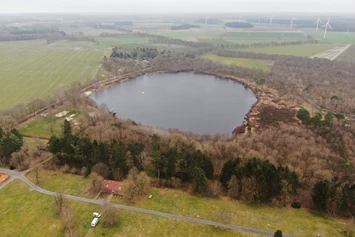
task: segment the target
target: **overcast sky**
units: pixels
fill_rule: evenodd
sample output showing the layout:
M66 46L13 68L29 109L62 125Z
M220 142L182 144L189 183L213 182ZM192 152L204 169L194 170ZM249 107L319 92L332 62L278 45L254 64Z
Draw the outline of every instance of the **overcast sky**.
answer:
M241 1L239 0L1 0L0 11L2 13L37 12L126 12L130 13L169 12L241 12L245 11L252 12L342 12L355 12L355 0L245 0Z

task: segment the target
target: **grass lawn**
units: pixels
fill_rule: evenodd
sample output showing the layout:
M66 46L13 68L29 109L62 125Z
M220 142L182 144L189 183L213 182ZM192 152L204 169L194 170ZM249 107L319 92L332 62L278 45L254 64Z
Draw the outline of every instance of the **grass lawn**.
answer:
M59 136L62 134L62 127L64 122L64 118L67 116L74 114L74 120L79 114L80 116L80 112L74 110L69 112L66 116L58 118L54 115L56 114L60 112L61 111L57 111L53 114L48 114L46 117L42 116L38 116L31 120L25 123L20 125L18 129L20 133L24 135L36 137L37 136L47 138L49 138L54 135Z
M225 197L217 199L197 197L181 191L165 189L165 190L153 188L151 192L153 199L145 199L135 204L135 206L148 209L170 213L187 216L195 217L200 216L200 218L221 222L228 222L232 224L274 232L278 229L282 230L284 234L301 237L315 236L319 232L321 236L342 237L341 231L346 230L350 230L355 232L355 225L352 226L345 221L338 219L332 219L315 215L303 209L298 210L290 208L280 208L264 206L248 205L238 201L231 200ZM127 204L119 198L115 197L112 201Z
M308 57L330 49L335 47L335 45L331 44L306 44L304 45L294 45L286 46L274 47L258 48L254 48L246 49L245 51L260 53L271 54L291 55L296 56Z
M47 45L45 40L35 40L31 41L0 42L0 110L9 108L18 103L26 103L36 98L44 98L52 93L59 88L64 88L70 86L73 82L83 81L97 77L91 73L96 70L104 54L98 46L89 42L60 41Z
M62 126L64 122L64 118L58 118L53 115L49 115L45 117L39 116L29 121L24 124L18 129L21 134L31 136L37 136L42 137L49 138L54 135L59 136L62 132Z
M274 62L270 60L257 60L251 59L237 58L223 57L211 54L206 54L201 57L208 59L209 59L218 63L233 65L250 68L256 69L260 69L266 71L270 71L272 67Z
M216 199L193 196L188 193L177 190L161 189L152 188L151 192L153 199L144 199L134 204L124 202L120 197L113 197L112 202L128 205L132 205L143 208L153 210L186 216L195 217L199 215L201 219L205 219L214 221L227 223L274 232L278 229L282 230L284 234L300 237L316 236L319 232L321 236L342 237L341 231L348 230L355 232L355 225L350 225L348 221L323 217L315 215L303 209L281 208L265 206L250 205L223 197ZM55 189L67 191L67 193L74 194L83 195L81 186L77 186L75 183L85 184L83 177L78 176L58 174L54 177L55 172L51 171L46 171L43 175L45 180L41 181L40 186L51 190L51 186ZM218 231L211 227L206 227L206 234L208 236L214 236L214 231ZM168 222L174 224L185 224L182 222L169 220ZM225 231L219 231L216 233L223 235ZM139 214L132 214L138 217L143 217ZM163 237L165 232L160 232ZM50 185L52 182L56 185Z
M64 236L64 230L61 222L54 210L54 204L53 197L30 190L26 184L20 181L15 181L0 191L0 201L1 199L0 211L2 214L0 217L0 224L1 236L11 237L18 236L26 236L47 237ZM259 235L247 234L229 230L222 230L209 226L196 224L183 221L171 220L167 218L118 210L120 217L120 222L117 227L109 228L103 228L101 221L92 232L91 236L221 236L256 237ZM76 229L78 236L85 236L90 229L89 225L92 219L92 212L96 211L100 211L102 207L97 205L65 200L65 205L70 207L74 210L76 217ZM88 226L83 225L88 222Z
M38 186L42 188L50 191L79 196L94 198L97 194L90 194L89 190L91 186L91 181L89 178L85 178L79 175L66 174L61 172L51 171L42 169L40 172L39 182ZM36 181L34 172L30 172L27 176L28 179L34 183Z

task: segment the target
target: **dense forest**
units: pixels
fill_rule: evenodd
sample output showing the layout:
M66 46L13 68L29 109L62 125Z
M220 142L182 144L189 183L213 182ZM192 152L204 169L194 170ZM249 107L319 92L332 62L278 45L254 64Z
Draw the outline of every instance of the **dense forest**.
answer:
M227 27L234 28L253 28L254 26L248 22L229 22L225 23L226 28Z

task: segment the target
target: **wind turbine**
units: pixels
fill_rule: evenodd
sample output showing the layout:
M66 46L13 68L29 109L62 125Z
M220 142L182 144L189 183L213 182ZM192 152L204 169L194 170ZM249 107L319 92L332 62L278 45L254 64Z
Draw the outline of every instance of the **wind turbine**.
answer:
M242 16L238 16L238 21L244 21L244 18Z
M208 18L210 17L206 16L205 19L205 23L207 26L208 22Z
M293 16L290 22L291 26L290 24L290 27L293 28L293 22L295 19Z
M273 17L275 16L271 16L270 19L270 25L272 25Z
M325 23L321 21L319 17L318 20L313 24L316 24L316 31L318 31L319 25L319 23Z
M261 16L259 16L258 23L260 23Z
M329 17L327 24L326 22L326 24L322 26L322 28L325 27L324 38L326 37L328 26L331 30L332 28L330 24L329 25L330 19Z

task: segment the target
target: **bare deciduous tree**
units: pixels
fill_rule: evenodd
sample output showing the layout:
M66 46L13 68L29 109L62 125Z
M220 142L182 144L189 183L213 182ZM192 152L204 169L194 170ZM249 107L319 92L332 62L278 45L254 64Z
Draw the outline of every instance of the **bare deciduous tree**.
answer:
M103 217L103 226L106 227L111 227L115 226L119 223L120 217L118 213L118 210L110 203L105 203L104 208L103 214L102 219Z
M64 199L62 194L57 192L56 192L54 197L55 205L55 206L57 210L58 215L60 215L62 211L64 203Z
M68 207L64 207L61 212L60 215L61 220L65 229L65 236L68 237L75 237L77 236L76 229L75 230L77 220L75 215L74 210Z

